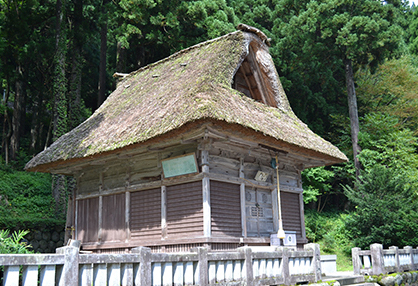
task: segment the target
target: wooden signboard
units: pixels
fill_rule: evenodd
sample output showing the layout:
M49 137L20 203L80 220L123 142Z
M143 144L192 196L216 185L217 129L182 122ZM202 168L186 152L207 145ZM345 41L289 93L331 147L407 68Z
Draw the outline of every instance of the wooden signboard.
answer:
M197 173L198 171L197 163L195 153L191 153L184 155L166 159L161 161L162 163L163 173L165 178L173 177L193 173Z

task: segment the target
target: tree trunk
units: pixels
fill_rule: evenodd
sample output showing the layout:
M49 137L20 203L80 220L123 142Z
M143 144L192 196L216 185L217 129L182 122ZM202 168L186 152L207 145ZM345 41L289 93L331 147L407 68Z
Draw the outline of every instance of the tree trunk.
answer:
M102 104L105 99L106 83L106 64L107 42L107 18L108 17L104 16L104 22L102 25L101 30L101 39L100 60L99 81L98 103L97 107L98 107ZM105 10L103 6L103 12L105 16L106 11Z
M10 92L10 83L9 78L10 77L6 76L7 86L6 90L4 94L4 104L5 108L3 122L2 146L2 150L4 150L5 158L5 164L8 165L9 161L9 140L11 133L11 124L8 113L8 106L7 108Z
M53 87L54 99L54 106L52 138L54 142L61 136L67 132L67 111L66 88L65 63L65 59L66 43L64 33L64 11L63 13L64 0L57 0L56 5L56 52L54 60L55 67L54 74L54 83ZM53 175L52 192L55 202L55 211L57 218L64 219L65 217L66 205L66 180L64 175Z
M80 28L82 21L82 14L83 0L75 0L74 17L74 28L72 40L72 67L69 87L70 87L69 95L68 122L68 130L71 130L77 126L82 121L81 108L81 86L82 60L82 40ZM66 227L64 241L66 245L69 239L75 239L74 235L75 221L75 196L76 180L72 177L67 177L67 188L68 200L66 220Z
M116 68L116 72L124 73L128 72L126 70L126 50L123 46L122 48L121 42L118 42L117 45L117 49Z
M82 40L80 28L82 21L82 7L83 3L82 0L75 0L74 23L74 29L72 43L72 65L70 81L69 88L70 86L69 97L69 104L68 115L69 119L68 126L68 130L71 130L81 123L82 119L81 112L81 84L82 62L83 62L82 55Z
M17 77L15 87L16 85L15 95L13 115L12 122L12 134L10 142L10 147L11 147L10 151L11 159L16 160L20 145L21 122L22 114L23 100L24 102L22 68L20 64L17 64L16 71Z
M361 149L358 143L359 125L358 110L357 105L357 101L354 82L354 78L352 64L352 60L348 59L345 59L346 83L348 100L350 123L353 154L353 158L356 174L356 179L359 179L360 171L362 167L360 162L357 156L358 156L361 151Z
M34 98L33 107L33 114L32 118L30 134L31 136L30 146L29 150L33 153L36 149L39 135L40 123L40 115L39 117L41 106L42 100L42 96L40 93L35 100Z

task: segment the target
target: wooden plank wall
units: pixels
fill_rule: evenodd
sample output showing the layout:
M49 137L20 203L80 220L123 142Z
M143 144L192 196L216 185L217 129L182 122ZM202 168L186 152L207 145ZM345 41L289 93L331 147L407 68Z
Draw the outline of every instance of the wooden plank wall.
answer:
M131 239L134 241L161 239L161 189L159 188L154 189L134 192L131 193L130 208L130 223Z
M121 194L111 195L107 196L103 196L102 201L102 223L101 240L109 242L112 241L123 241L126 239L125 222L125 194L123 193Z
M211 218L211 226L212 236L229 236L240 237L242 236L241 219L240 192L240 185L216 181L211 180L210 185Z
M98 240L99 218L98 220L99 212L99 198L95 197L97 198L92 198L83 200L79 200L77 204L77 239L83 242L95 242Z
M170 186L166 187L167 207L167 238L184 238L188 236L203 236L203 226L202 181Z
M283 224L283 228L287 231L296 231L297 237L301 237L302 235L301 215L300 212L300 195L297 193L283 192L282 190L281 194L282 216Z

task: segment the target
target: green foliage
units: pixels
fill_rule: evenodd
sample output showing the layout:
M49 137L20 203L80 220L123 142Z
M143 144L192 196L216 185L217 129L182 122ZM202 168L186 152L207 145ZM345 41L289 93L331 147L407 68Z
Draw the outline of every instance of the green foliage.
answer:
M409 183L416 189L418 186L417 180L418 176L418 158L417 149L418 139L413 132L406 128L402 128L402 125L396 117L381 113L370 113L363 118L362 131L359 136L360 143L363 149L359 156L359 158L364 168L364 172L368 173L372 171L374 166L381 165L393 170L394 175L401 175L407 177Z
M351 248L354 247L349 238L345 222L350 216L350 214L335 211L331 212L329 211L320 213L313 210L305 210L305 216L306 234L309 242L319 243L322 254L337 254L337 267L339 271L352 269L351 260Z
M380 1L370 0L353 1L329 0L319 1L280 1L276 7L274 23L272 30L277 36L275 45L271 50L280 74L284 77L283 84L289 96L289 100L297 115L308 124L315 131L334 142L337 138L327 135L332 130L331 121L332 115L347 114L344 61L349 58L357 65L380 62L393 53L398 52L399 45L402 41L402 28L404 24L403 13L405 7L389 3L383 5Z
M401 170L391 167L387 167L380 165L375 165L366 172L362 172L361 181L356 184L356 189L349 187L345 187L345 193L355 206L355 211L346 221L346 228L357 247L368 248L371 243L380 243L387 247L393 245L401 247L408 245L418 245L418 240L414 231L418 226L418 203L416 190L412 188L415 183Z
M32 227L38 223L48 223L56 220L54 214L54 205L51 193L51 176L48 174L21 172L23 171L16 171L11 168L0 164L0 227L12 229L21 226Z
M303 199L305 204L318 200L318 196L325 195L333 190L330 182L334 177L334 172L328 170L323 167L319 167L317 168L313 168L307 169L302 172L303 192Z
M26 235L30 232L28 231L16 231L11 234L9 230L0 230L0 254L27 254L32 253L34 252L29 250L30 246L26 242L22 241L25 235Z
M132 52L136 50L141 51L138 56L142 55L137 61L141 66L156 61L169 55L177 51L206 40L220 36L235 30L238 20L234 13L234 9L228 5L225 0L211 0L187 1L169 0L165 1L143 0L119 0L116 7L112 6L108 8L113 11L113 17L109 20L112 32L118 42L125 48L129 48Z
M357 71L356 76L356 81L358 85L357 92L361 114L372 112L382 112L397 117L403 125L413 129L418 128L418 99L416 95L418 94L418 68L416 57L410 56L404 56L398 59L387 60L374 70L369 67Z

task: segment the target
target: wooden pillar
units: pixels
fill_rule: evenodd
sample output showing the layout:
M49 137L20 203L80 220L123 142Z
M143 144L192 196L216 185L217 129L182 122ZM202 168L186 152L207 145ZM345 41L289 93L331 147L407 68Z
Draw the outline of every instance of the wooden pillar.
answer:
M167 215L166 208L167 210L166 195L166 186L161 186L161 221L162 239L168 238L167 237Z
M99 177L99 195L98 218L98 242L100 243L102 239L102 228L103 216L102 218L103 210L103 196L101 195L103 188L103 172L100 172Z
M247 232L246 213L246 208L245 189L245 184L243 181L240 185L240 199L241 215L242 235L243 237L247 237ZM239 177L243 179L245 178L244 169L244 158L240 157L240 162Z
M306 239L305 221L304 214L304 209L303 194L303 190L300 194L299 192L299 201L300 209L301 227L301 236L304 238L302 239Z
M130 228L130 193L131 192L127 191L125 193L125 222L126 242L129 242L131 237Z
M209 172L209 152L206 150L202 150L201 152L202 168L202 172L204 175L202 182L203 209L203 221L204 237L211 237L211 217L210 194L210 181L208 176Z
M98 215L98 242L101 243L102 237L103 218L103 197L101 194L99 197Z

